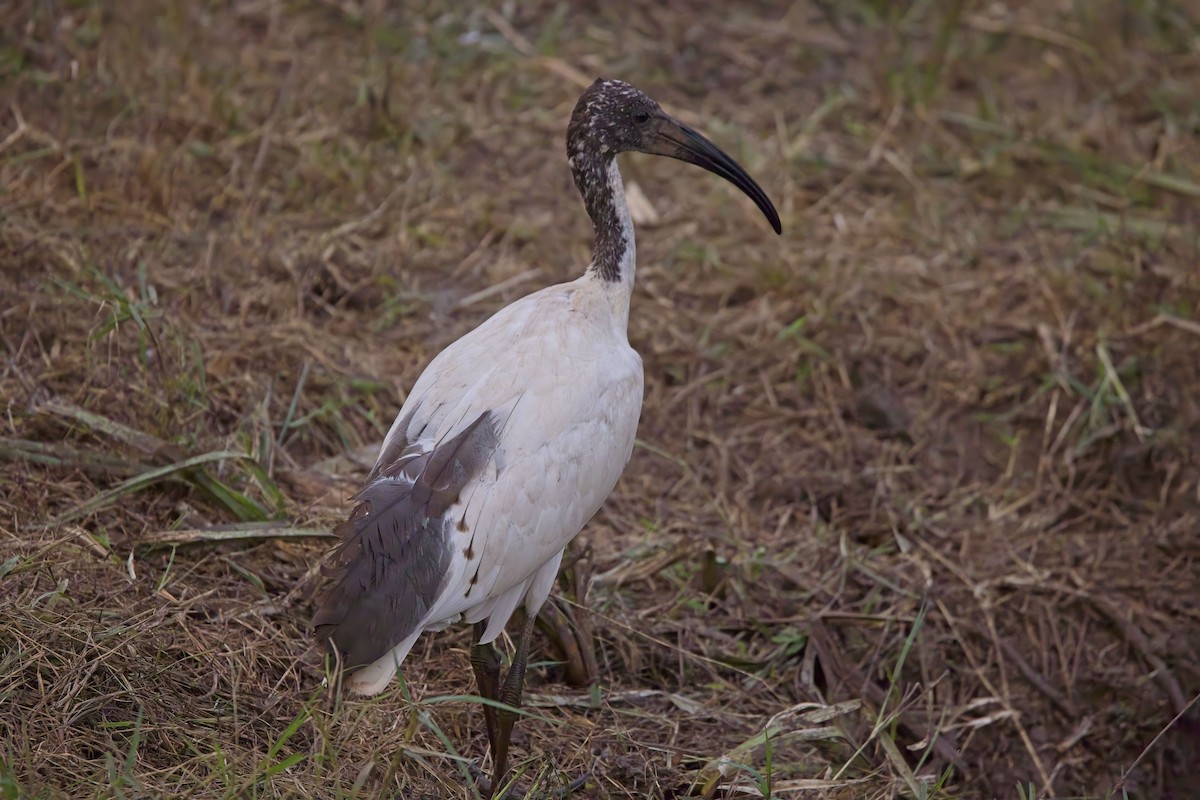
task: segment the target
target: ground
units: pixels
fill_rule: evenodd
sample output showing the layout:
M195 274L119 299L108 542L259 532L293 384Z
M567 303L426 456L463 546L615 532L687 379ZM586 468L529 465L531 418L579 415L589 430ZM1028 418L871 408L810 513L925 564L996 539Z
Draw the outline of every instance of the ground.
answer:
M471 797L465 769L485 752L462 628L424 638L391 691L365 702L326 687L329 666L306 629L328 539L407 390L431 356L509 301L583 269L591 232L566 168L563 137L574 99L597 75L629 79L738 158L780 207L785 235L776 238L751 203L714 176L665 158L625 157L624 176L639 189L639 274L628 335L644 358L647 390L636 451L620 485L574 547L556 624L542 630L514 755L525 788L590 770L583 797L1015 798L1200 797L1200 721L1200 626L1200 14L1195 2L691 2L450 4L339 0L183 3L14 0L0 12L0 797Z

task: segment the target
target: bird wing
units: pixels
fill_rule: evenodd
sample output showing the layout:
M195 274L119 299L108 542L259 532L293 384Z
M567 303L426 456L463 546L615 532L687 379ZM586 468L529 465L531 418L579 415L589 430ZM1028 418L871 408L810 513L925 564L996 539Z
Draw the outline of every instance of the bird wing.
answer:
M444 445L421 452L410 452L390 464L365 486L349 519L335 531L341 540L331 564L336 580L320 601L312 622L318 639L333 641L349 668L374 662L421 625L440 593L451 558L449 522L444 513L458 502L463 488L476 477L496 449L497 435L494 417L484 412Z

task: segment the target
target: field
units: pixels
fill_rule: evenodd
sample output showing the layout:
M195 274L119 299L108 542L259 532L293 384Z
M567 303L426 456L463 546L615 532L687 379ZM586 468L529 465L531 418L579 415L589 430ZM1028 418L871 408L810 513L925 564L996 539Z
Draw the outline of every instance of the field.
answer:
M886 2L387 3L380 0L236 0L188 3L9 0L0 14L0 797L475 797L468 771L485 753L463 626L423 638L392 689L365 702L329 688L330 665L307 631L324 553L408 388L433 355L513 299L581 272L592 233L565 163L565 125L578 93L598 75L632 81L728 151L763 185L782 213L782 238L730 184L673 160L627 155L621 166L637 202L639 269L628 336L644 358L647 391L634 457L614 494L573 546L559 597L541 623L513 760L532 798L590 771L580 798L1200 798L1200 6L1193 2Z

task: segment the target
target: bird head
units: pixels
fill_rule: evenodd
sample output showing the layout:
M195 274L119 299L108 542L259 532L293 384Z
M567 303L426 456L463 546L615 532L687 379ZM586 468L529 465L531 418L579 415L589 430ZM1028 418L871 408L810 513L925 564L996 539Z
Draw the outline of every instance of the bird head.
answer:
M670 157L697 165L728 180L754 201L777 233L782 233L777 211L761 187L728 155L699 133L662 110L658 103L636 87L618 80L598 79L581 95L574 109L568 129L567 144L569 158L578 175L585 161L609 161L619 153L633 151Z

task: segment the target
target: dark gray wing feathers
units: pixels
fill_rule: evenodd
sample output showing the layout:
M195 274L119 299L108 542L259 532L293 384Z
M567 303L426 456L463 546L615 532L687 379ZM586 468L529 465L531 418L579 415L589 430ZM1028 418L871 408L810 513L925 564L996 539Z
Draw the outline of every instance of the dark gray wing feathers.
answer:
M439 444L426 453L418 453L407 438L407 418L373 470L349 519L335 530L341 540L329 568L334 581L318 602L312 623L316 636L339 650L346 667L365 666L381 657L415 631L443 590L453 550L454 520L446 519L446 511L457 502L464 486L480 474L498 445L494 416L487 411L454 438Z

